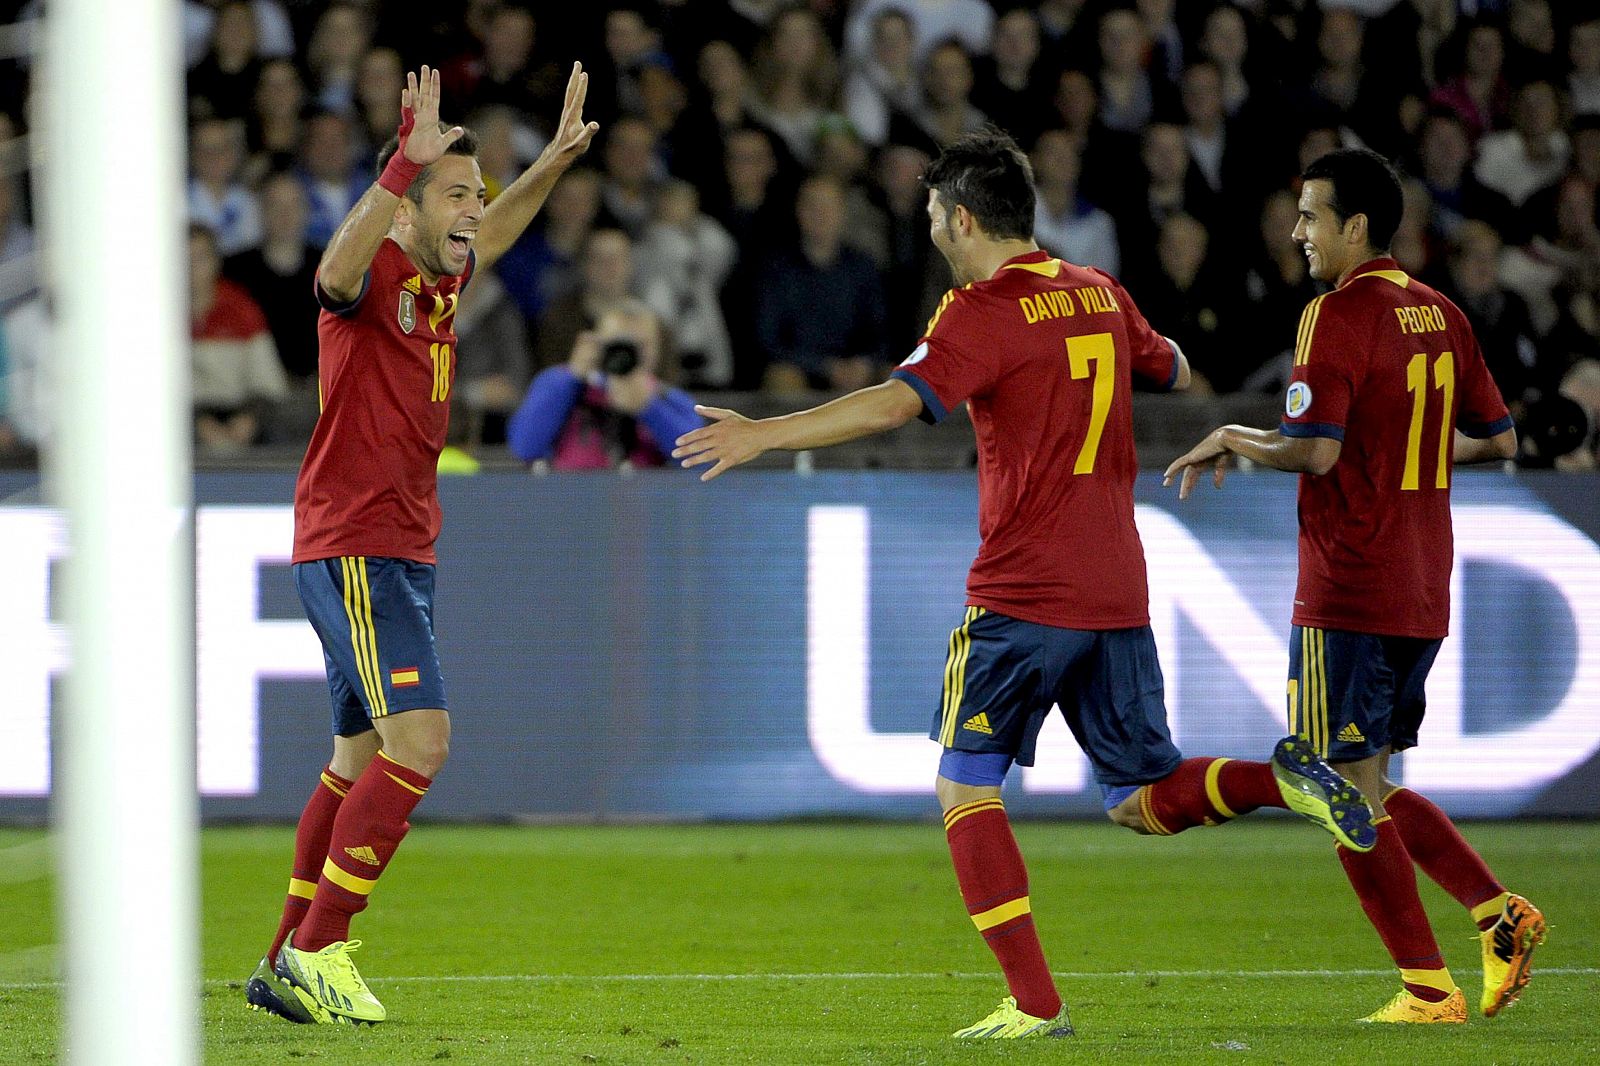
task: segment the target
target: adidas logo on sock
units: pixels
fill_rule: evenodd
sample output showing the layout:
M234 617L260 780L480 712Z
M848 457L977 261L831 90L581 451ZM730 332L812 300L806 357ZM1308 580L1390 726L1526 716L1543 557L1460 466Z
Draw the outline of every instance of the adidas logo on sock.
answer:
M345 853L358 861L371 866L377 866L382 865L370 846L359 846L344 848Z
M993 730L989 723L986 712L981 712L967 720L963 725L964 729L992 736Z
M1338 740L1349 743L1357 743L1364 742L1366 738L1364 736L1353 722L1344 726L1337 735Z

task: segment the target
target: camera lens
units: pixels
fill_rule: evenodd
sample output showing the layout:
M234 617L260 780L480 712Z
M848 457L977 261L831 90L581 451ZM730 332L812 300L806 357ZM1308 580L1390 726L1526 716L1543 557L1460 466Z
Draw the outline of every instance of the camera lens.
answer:
M640 353L638 343L629 339L613 339L603 344L601 352L601 368L606 374L620 376L633 372L639 365Z

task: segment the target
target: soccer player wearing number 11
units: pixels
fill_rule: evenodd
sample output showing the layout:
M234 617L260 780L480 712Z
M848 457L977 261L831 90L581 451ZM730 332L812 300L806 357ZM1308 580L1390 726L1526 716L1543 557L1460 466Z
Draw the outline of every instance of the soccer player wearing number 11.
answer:
M1151 329L1124 289L1107 274L1050 257L1033 242L1034 192L1028 161L1006 135L991 131L962 138L947 148L924 176L932 240L950 264L958 288L946 295L918 347L887 382L797 414L754 422L726 409L698 408L715 423L682 436L673 454L687 466L711 464L706 480L771 448L816 448L895 428L918 416L933 423L966 401L977 434L981 548L968 576L966 616L950 638L942 696L930 734L943 748L935 783L961 894L969 915L1003 969L1011 994L994 1012L953 1035L966 1040L1070 1035L1072 1031L1034 928L1026 870L1000 795L1009 767L1033 764L1038 731L1053 706L1060 706L1100 785L1110 820L1137 832L1164 835L1223 822L1257 808L1293 806L1357 850L1372 846L1370 812L1352 787L1312 754L1279 746L1272 763L1182 756L1170 739L1149 612L1145 562L1134 518L1133 482L1137 471L1129 396L1136 383L1159 391L1187 385L1188 366L1177 346Z
M1214 464L1214 481L1220 488L1230 453L1276 469L1299 472L1299 578L1292 618L1288 694L1290 729L1360 787L1377 815L1378 846L1363 855L1341 847L1338 855L1365 911L1400 970L1404 988L1364 1022L1465 1022L1466 1004L1444 964L1418 895L1412 861L1463 905L1479 927L1484 971L1480 1010L1491 1017L1515 1000L1528 981L1531 952L1544 936L1544 918L1525 898L1508 893L1443 812L1417 792L1396 785L1386 777L1391 754L1416 745L1424 710L1424 682L1448 628L1453 539L1449 501L1452 465L1510 458L1516 451L1516 431L1465 317L1448 299L1402 272L1386 251L1402 215L1402 188L1389 162L1367 150L1342 150L1323 156L1306 169L1293 239L1304 247L1313 277L1338 286L1310 303L1302 317L1283 422L1276 432L1224 426L1168 467L1167 482L1181 472L1180 499L1190 493L1203 466Z

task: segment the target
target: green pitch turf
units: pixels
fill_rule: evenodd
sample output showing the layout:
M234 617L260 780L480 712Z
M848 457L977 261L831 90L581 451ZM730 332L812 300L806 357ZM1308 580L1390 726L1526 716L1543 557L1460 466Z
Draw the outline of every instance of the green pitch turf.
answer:
M1467 830L1510 884L1543 906L1552 926L1526 999L1494 1022L1475 1016L1466 1027L1366 1028L1350 1021L1382 1004L1397 984L1322 835L1291 821L1265 820L1151 840L1100 824L1020 824L1017 834L1030 862L1035 913L1079 1034L1070 1040L957 1045L946 1034L986 1013L1005 993L991 958L962 910L937 825L813 825L614 828L415 828L357 926L360 963L392 1019L376 1029L296 1027L243 1008L241 985L275 926L292 835L288 828L212 829L204 835L203 1001L199 1005L208 1064L610 1063L904 1064L1066 1061L1106 1063L1526 1064L1600 1062L1597 1025L1600 824L1471 825ZM56 1062L60 1019L47 856L42 835L0 830L0 1059L9 1064ZM1480 984L1477 942L1464 913L1430 884L1423 891L1448 962L1475 1005ZM127 973L131 1004L168 986L165 975L144 975L127 960L107 960Z

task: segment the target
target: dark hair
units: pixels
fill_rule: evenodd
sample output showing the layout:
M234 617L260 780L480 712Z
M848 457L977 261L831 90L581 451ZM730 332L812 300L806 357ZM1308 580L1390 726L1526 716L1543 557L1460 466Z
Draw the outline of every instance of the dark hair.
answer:
M1387 251L1401 220L1403 209L1403 192L1399 177L1393 165L1384 157L1368 149L1340 149L1321 156L1307 167L1302 176L1303 181L1324 180L1332 184L1329 204L1340 224L1357 214L1366 215L1368 243L1376 251Z
M922 186L938 193L947 215L958 205L966 207L989 236L995 239L1031 239L1035 216L1035 193L1030 162L1010 135L992 125L980 131L967 134L948 145L921 176Z
M448 147L445 154L476 158L479 150L478 140L473 130L464 128L463 135ZM433 168L431 164L419 172L406 191L406 198L420 205L427 185L431 178ZM390 138L378 154L375 169L376 175L381 176L387 165L399 149L399 141L397 135ZM451 127L441 122L440 127L441 132L447 132Z

